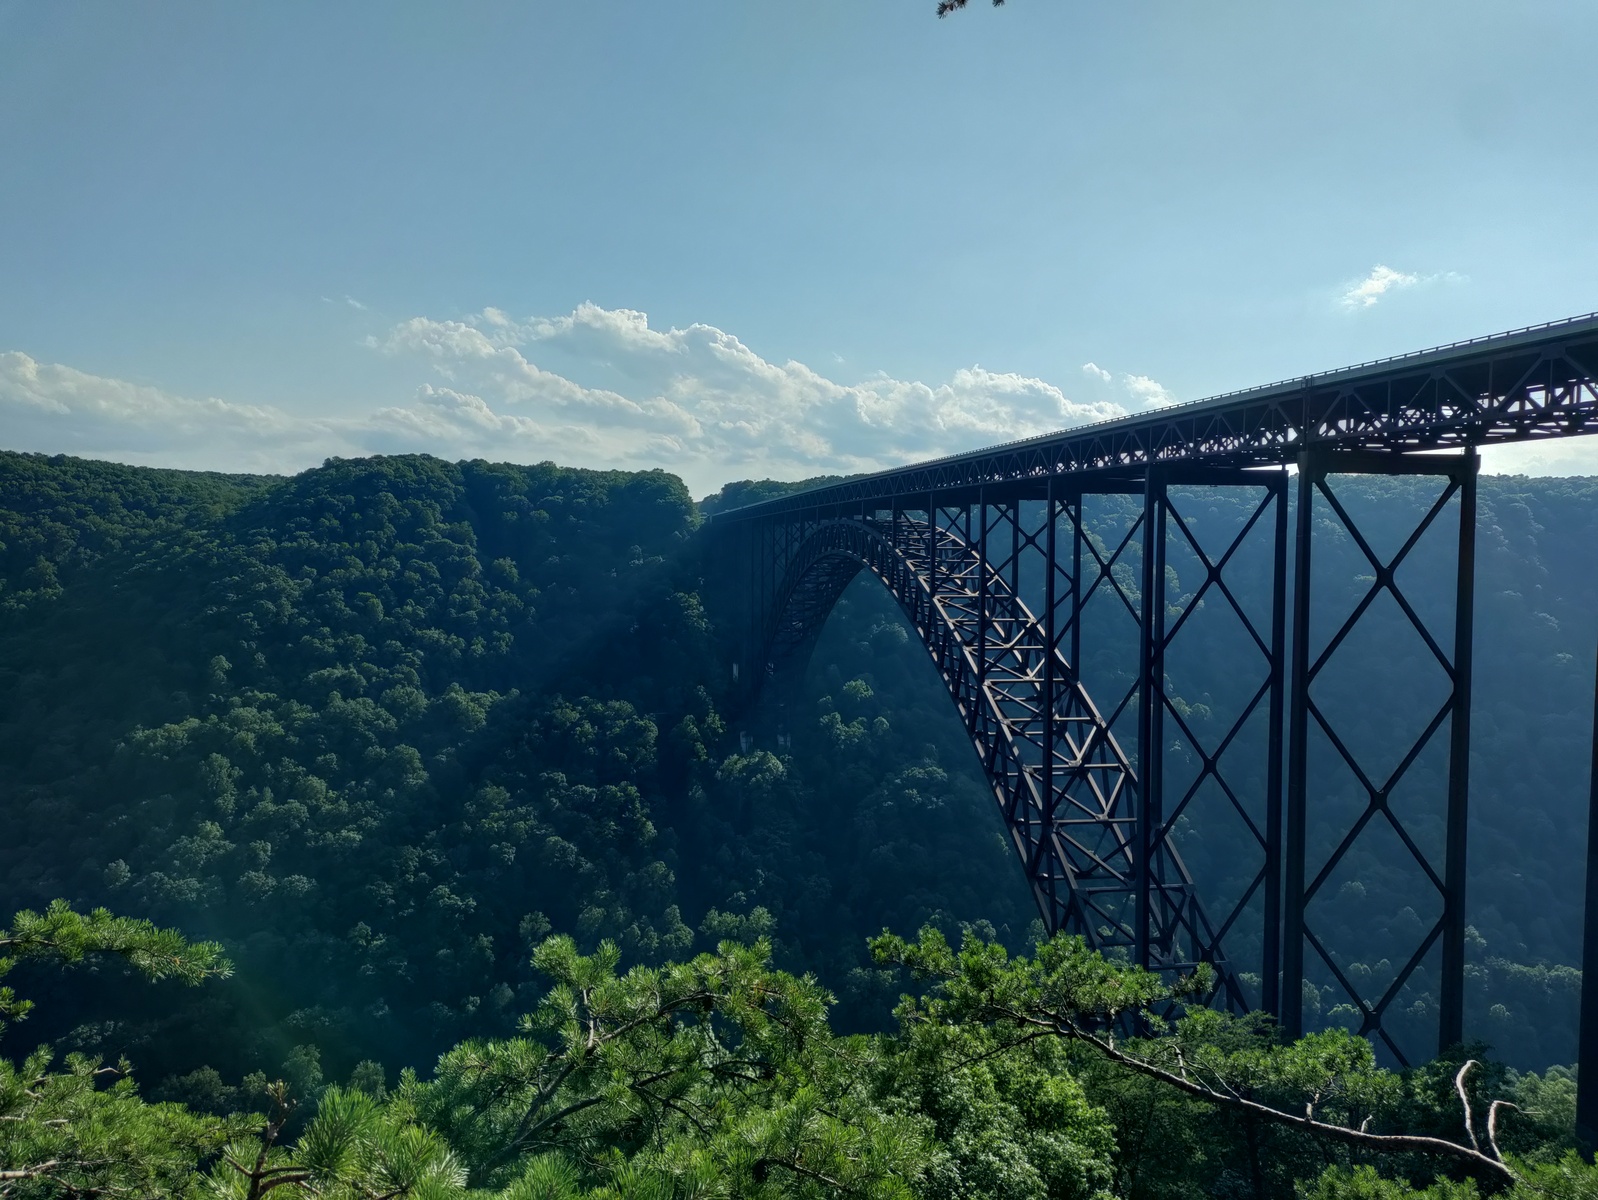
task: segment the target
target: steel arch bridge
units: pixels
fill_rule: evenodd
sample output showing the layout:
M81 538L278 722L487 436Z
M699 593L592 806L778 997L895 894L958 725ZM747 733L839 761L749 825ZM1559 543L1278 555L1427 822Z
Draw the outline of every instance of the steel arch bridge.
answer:
M974 744L1045 924L1162 971L1213 963L1221 1003L1270 1010L1290 1033L1302 1033L1307 966L1345 993L1362 1031L1405 1060L1393 1030L1401 1000L1434 960L1437 1040L1451 1046L1464 1038L1465 885L1478 446L1598 432L1598 313L1364 364L853 479L716 514L710 528L727 591L741 611L738 658L748 694L775 672L805 660L841 591L864 569L891 591L931 657ZM1332 659L1357 653L1357 630L1379 603L1402 613L1442 672L1444 696L1406 752L1381 772L1361 762L1314 689ZM1390 829L1437 900L1437 918L1418 932L1411 955L1375 995L1348 977L1313 927L1313 907L1362 832ZM1242 711L1224 730L1197 731L1166 676L1167 655L1195 630L1200 601L1232 611L1244 631ZM1250 863L1241 897L1203 896L1184 860L1176 831L1200 787L1227 797L1244 830L1235 852ZM1399 548L1373 546L1334 485L1340 475L1424 475L1436 480L1436 498ZM1096 701L1083 684L1084 610L1095 597L1123 607L1137 627L1130 688ZM1361 556L1364 593L1340 625L1313 609L1313 564L1330 524ZM1311 753L1335 754L1363 797L1328 850L1306 857L1306 819L1324 817ZM1392 798L1427 751L1441 758L1442 846L1424 846ZM1245 499L1242 527L1219 544L1203 545L1185 511L1194 489L1224 488ZM1424 613L1411 594L1420 541L1429 533L1448 542L1450 614ZM1267 547L1270 604L1251 612L1228 581L1246 541ZM1582 1081L1593 1090L1588 1125L1598 1126L1598 986L1584 994ZM1226 952L1245 906L1258 913L1257 958L1239 962ZM1203 576L1191 595L1169 594L1166 556L1179 549ZM1093 505L1109 495L1136 514L1129 527L1108 532L1094 526ZM1195 780L1171 785L1166 770L1173 741L1197 764ZM1234 766L1240 730L1251 721L1264 726L1245 772ZM1598 969L1598 915L1587 919L1586 964ZM1116 732L1136 723L1130 751Z

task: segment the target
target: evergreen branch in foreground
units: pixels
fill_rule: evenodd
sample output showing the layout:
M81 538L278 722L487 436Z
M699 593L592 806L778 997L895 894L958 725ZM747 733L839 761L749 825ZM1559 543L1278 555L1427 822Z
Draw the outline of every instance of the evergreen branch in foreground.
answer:
M0 979L25 960L41 960L67 965L97 954L120 957L151 981L174 979L191 986L210 978L228 977L233 969L216 942L190 942L177 930L160 928L146 920L115 916L101 907L84 914L76 912L63 900L55 900L42 914L27 910L17 913L8 929L0 930ZM0 1033L11 1023L25 1018L33 1003L17 997L10 986L0 986Z
M1263 1121L1375 1153L1417 1153L1447 1159L1479 1181L1488 1195L1513 1186L1518 1179L1489 1136L1487 1152L1477 1146L1464 1081L1473 1063L1464 1064L1455 1082L1464 1103L1470 1146L1427 1135L1370 1133L1367 1119L1355 1127L1316 1117L1316 1106L1324 1096L1355 1093L1364 1080L1344 1077L1378 1074L1365 1043L1358 1041L1364 1055L1350 1051L1355 1038L1329 1052L1314 1040L1255 1052L1235 1065L1201 1047L1187 1056L1177 1036L1155 1038L1146 1054L1118 1045L1113 1031L1125 1017L1160 1027L1159 1009L1206 990L1203 977L1169 987L1153 972L1111 963L1079 938L1060 936L1039 947L1036 959L1010 958L1003 948L969 936L957 953L935 928L927 927L914 943L885 933L870 943L877 962L908 968L915 977L934 982L931 994L919 1000L907 996L899 1008L900 1021L973 1022L1016 1032L1024 1041L1045 1033L1084 1045L1113 1063L1211 1105L1251 1115ZM1252 1092L1262 1083L1304 1096L1301 1113L1255 1098ZM1163 1065L1154 1055L1165 1049L1175 1065ZM1228 1079L1227 1066L1240 1067L1241 1078Z

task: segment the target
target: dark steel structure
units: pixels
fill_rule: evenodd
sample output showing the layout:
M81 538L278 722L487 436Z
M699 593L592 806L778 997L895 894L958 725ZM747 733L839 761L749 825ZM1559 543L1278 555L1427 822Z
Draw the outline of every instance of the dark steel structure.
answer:
M844 481L716 515L712 527L748 605L739 660L751 685L807 655L835 601L859 571L868 570L893 593L932 657L981 759L1045 923L1159 970L1214 964L1221 1003L1273 1011L1291 1033L1304 1029L1304 982L1311 973L1345 994L1361 1030L1403 1060L1392 1016L1429 961L1440 1043L1463 1038L1464 912L1477 446L1598 431L1598 313L1329 372ZM1361 762L1317 697L1317 679L1357 649L1358 628L1377 604L1400 611L1436 661L1446 694L1395 767L1378 771ZM1375 828L1405 844L1439 912L1375 995L1348 977L1317 934L1314 915L1356 838ZM1234 666L1250 698L1220 736L1196 729L1167 679L1167 658L1190 632L1200 601L1236 615L1248 649ZM1402 546L1386 554L1371 545L1337 494L1336 477L1350 474L1435 476L1438 498ZM1252 881L1229 901L1198 894L1177 831L1198 792L1223 797L1246 832L1234 852ZM1081 680L1088 601L1120 606L1135 625L1138 649L1125 693L1094 700ZM1312 568L1327 529L1352 542L1368 565L1366 593L1342 623L1316 622ZM1424 619L1401 573L1424 536L1447 526L1453 554L1452 613ZM1323 853L1306 854L1320 787L1310 756L1330 747L1364 799ZM1446 761L1442 845L1426 846L1393 798L1430 746ZM1227 545L1202 546L1183 510L1196 489L1239 489L1251 514ZM1227 581L1246 538L1267 546L1272 600L1266 613L1247 613ZM1107 538L1085 515L1085 502L1107 495L1138 506L1131 529ZM1179 550L1204 576L1191 596L1167 588L1167 555ZM1247 908L1258 961L1227 957ZM1172 744L1197 768L1185 786L1167 784ZM1239 765L1240 730L1251 721L1267 729ZM1598 1061L1584 1074L1598 1119Z

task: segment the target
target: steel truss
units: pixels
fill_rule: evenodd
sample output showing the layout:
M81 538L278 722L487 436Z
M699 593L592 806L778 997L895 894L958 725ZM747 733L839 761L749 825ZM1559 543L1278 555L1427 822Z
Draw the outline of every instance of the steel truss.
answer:
M815 510L742 526L758 625L749 638L763 677L804 662L840 594L864 567L892 592L933 660L976 748L1045 923L1150 968L1178 971L1206 961L1216 967L1220 1002L1238 1011L1261 1006L1302 1031L1306 953L1330 972L1360 1014L1362 1031L1407 1058L1382 1019L1435 943L1443 944L1439 1031L1444 1045L1461 1039L1465 821L1476 456L1407 458L1321 450L1299 463L1291 661L1287 651L1288 472L1185 466L1160 468L1138 480L1113 475L1045 481L1042 487L998 487L845 514ZM1450 678L1450 695L1389 777L1371 780L1313 696L1314 683L1382 593L1391 594ZM1372 820L1389 823L1443 897L1443 911L1381 997L1362 996L1307 918L1306 910ZM1246 699L1216 733L1197 728L1167 677L1167 659L1192 634L1194 614L1214 604L1235 615L1247 647L1231 669L1247 682ZM1443 475L1448 486L1394 557L1385 561L1371 548L1329 481L1334 474L1378 472ZM1179 848L1179 826L1206 785L1223 799L1245 833L1230 855L1249 866L1246 886L1219 911L1205 908ZM1368 593L1311 658L1310 567L1316 514L1323 508L1346 530L1374 571ZM1461 520L1453 649L1445 653L1394 575L1457 493ZM1368 802L1312 878L1306 876L1306 817L1312 797L1307 755L1312 736L1324 738L1350 766ZM1446 862L1431 862L1386 800L1445 723L1452 741ZM1134 681L1102 712L1079 678L1084 611L1097 596L1124 610L1138 626ZM1183 513L1193 489L1235 488L1255 495L1239 528L1218 545L1205 545ZM1268 540L1272 567L1270 611L1263 620L1240 603L1226 573L1250 537ZM1085 496L1140 495L1142 508L1124 531L1100 539L1084 513ZM1228 957L1224 942L1251 907L1258 910L1260 959L1241 964ZM1185 596L1172 593L1166 570L1170 546L1183 546L1203 576ZM1263 761L1239 760L1238 735L1262 713L1267 725ZM1125 752L1112 729L1127 712L1136 714L1135 754ZM1166 786L1171 756L1197 764L1178 790ZM1239 768L1264 778L1264 793L1245 796ZM1258 973L1259 991L1251 995L1242 977ZM1140 560L1140 586L1130 585L1132 561Z
M1385 1045L1401 1064L1409 1060L1383 1020L1438 941L1442 942L1437 1013L1441 1049L1463 1040L1466 839L1468 786L1477 457L1473 447L1462 456L1415 458L1396 464L1386 457L1324 451L1304 455L1299 464L1294 593L1292 689L1285 869L1284 985L1281 1010L1282 1024L1295 1036L1303 1032L1303 993L1306 951L1312 953L1360 1015L1359 1031ZM1390 772L1373 778L1315 698L1314 684L1383 594L1389 595L1447 676L1448 694ZM1441 914L1423 931L1409 957L1378 997L1364 995L1307 919L1307 909L1369 826L1379 820L1395 833L1441 900ZM1333 474L1368 473L1379 466L1384 473L1441 475L1447 484L1395 554L1386 559L1373 549L1328 482ZM1310 578L1317 496L1375 573L1362 598L1312 657ZM1459 500L1452 647L1446 651L1398 582L1396 573L1456 496ZM1365 797L1364 807L1313 876L1306 880L1306 827L1311 790L1307 758L1313 729L1317 731L1353 775ZM1443 863L1425 853L1389 801L1444 725L1450 731Z
M890 588L934 660L980 756L1046 923L1083 934L1094 945L1164 970L1214 962L1224 1004L1244 1006L1243 967L1222 950L1248 905L1261 909L1260 1005L1301 1033L1306 966L1335 982L1366 1033L1402 1061L1406 1056L1390 1021L1409 988L1432 989L1428 954L1440 960L1434 994L1441 1045L1463 1035L1464 899L1477 445L1598 432L1598 313L849 480L716 515L711 534L735 549L749 615L740 656L753 687L781 663L803 660L842 589L864 567ZM1352 657L1350 636L1384 595L1402 612L1446 676L1447 697L1391 772L1376 778L1353 752L1315 692L1329 662ZM1317 903L1361 836L1387 828L1406 848L1441 909L1380 995L1364 995L1316 926ZM1166 674L1201 605L1223 606L1243 623L1246 702L1219 733L1188 720ZM1392 558L1377 554L1339 499L1331 478L1341 473L1440 475L1443 494ZM1236 901L1206 910L1181 855L1179 827L1201 788L1220 794L1242 820L1246 883ZM1372 571L1368 592L1324 642L1311 644L1311 567L1317 520L1341 526ZM1456 501L1459 516L1451 639L1427 626L1396 576L1421 538ZM1081 682L1084 608L1093 597L1127 610L1139 632L1136 667L1101 712ZM1443 851L1427 853L1391 800L1448 726ZM1244 528L1225 545L1201 546L1183 512L1187 486L1259 487L1263 491ZM1326 780L1310 778L1309 753L1330 747L1363 797L1324 860L1306 862L1308 820L1331 821ZM1251 619L1224 578L1243 539L1269 537L1274 563L1270 617ZM1263 711L1268 731L1260 806L1251 811L1239 782L1239 730ZM1598 1138L1598 999L1585 1006L1579 1124ZM1083 497L1106 493L1143 497L1131 529L1102 541L1084 519ZM1171 596L1164 571L1171 547L1196 558L1204 577L1189 596ZM1598 972L1598 866L1591 867L1585 966ZM1297 529L1289 572L1286 467L1297 465ZM1125 753L1111 730L1136 716L1135 754ZM1196 771L1187 784L1166 785L1182 763Z
M1239 987L1231 1001L1237 1007L1277 1011L1280 970L1280 857L1282 814L1282 740L1285 668L1284 635L1287 480L1285 473L1198 468L1169 468L1148 473L1144 489L1144 575L1141 614L1143 660L1140 681L1139 741L1144 768L1145 819L1141 824L1143 857L1158 876L1161 856L1174 855L1177 825L1209 784L1240 821L1247 840L1231 849L1232 858L1249 863L1253 874L1240 894L1217 918L1215 941L1227 936L1259 895L1261 911L1260 994L1246 998ZM1219 736L1208 739L1197 729L1167 677L1167 658L1194 626L1193 618L1205 604L1221 605L1236 618L1253 653L1232 664L1233 671L1253 687ZM1195 533L1169 489L1186 484L1190 487L1259 489L1260 494L1240 528L1214 554ZM1263 630L1226 582L1226 569L1258 530L1268 531L1273 566L1271 599ZM1203 581L1185 597L1171 595L1167 578L1168 547L1180 540L1204 573ZM1263 711L1267 722L1263 763L1239 762L1240 734ZM1167 787L1167 760L1173 751L1198 760L1198 768L1179 796ZM1262 769L1264 785L1257 812L1251 812L1236 770L1249 764Z
M1130 951L1136 942L1134 891L1140 879L1134 855L1135 777L1128 759L1061 654L1049 651L1054 639L1017 593L1020 548L1054 538L1054 522L1042 530L1022 530L1015 503L978 504L896 510L868 517L817 522L787 566L771 640L774 670L785 656L806 650L831 603L860 568L869 569L893 594L931 655L981 760L1040 910L1051 928L1077 931L1098 949ZM1151 920L1161 945L1177 946L1197 909L1188 880L1179 879L1158 887Z
M1221 1002L1239 1011L1253 1006L1223 948L1223 937L1262 888L1265 894L1267 1003L1274 1003L1277 855L1270 850L1280 839L1280 788L1273 783L1263 826L1249 815L1228 778L1227 752L1243 724L1262 706L1270 708L1273 731L1280 732L1283 668L1280 596L1270 629L1259 630L1225 583L1224 568L1270 510L1278 539L1285 534L1285 476L1279 472L1165 472L1157 489L1114 479L1051 483L1029 494L1010 489L968 497L926 497L916 506L839 515L804 514L780 525L747 527L764 545L750 548L751 561L768 563L759 592L771 598L757 640L765 677L807 658L828 612L862 567L888 586L932 657L983 764L1028 881L1048 927L1082 934L1095 947L1157 969L1186 970L1203 961L1215 966ZM1260 685L1227 733L1210 746L1191 728L1159 665L1204 602L1231 605L1263 657ZM1256 872L1244 895L1214 922L1201 904L1175 841L1178 822L1205 781L1214 781L1237 809L1258 848ZM1137 679L1107 717L1098 710L1073 665L1081 645L1083 611L1094 595L1111 595L1138 622L1139 638ZM1243 529L1215 556L1194 537L1165 485L1168 481L1261 489L1262 497ZM1083 496L1144 491L1146 507L1112 549L1095 539L1083 516ZM1149 530L1186 540L1207 574L1194 594L1166 597L1163 549L1148 545ZM1168 726L1202 761L1196 779L1166 807L1160 784ZM1111 729L1128 708L1139 714L1139 750L1150 767L1144 784ZM1115 572L1134 549L1143 554L1143 587L1131 594ZM1276 751L1263 774L1280 780Z

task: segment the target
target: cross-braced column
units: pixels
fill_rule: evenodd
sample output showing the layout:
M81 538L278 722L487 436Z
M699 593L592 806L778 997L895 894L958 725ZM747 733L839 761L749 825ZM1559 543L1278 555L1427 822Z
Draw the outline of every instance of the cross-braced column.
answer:
M1409 1009L1435 1006L1439 1044L1443 1049L1462 1040L1465 919L1465 870L1477 455L1471 449L1461 456L1420 457L1344 452L1308 452L1300 459L1294 579L1293 662L1289 708L1290 740L1284 873L1283 1024L1292 1036L1304 1032L1304 987L1310 971L1325 979L1354 1018L1359 1032L1379 1041L1401 1063L1409 1061L1392 1023L1399 999L1413 984L1426 994L1411 998ZM1374 772L1365 764L1370 750L1355 746L1316 693L1317 682L1382 596L1390 598L1444 675L1447 694L1390 771ZM1328 945L1307 910L1348 861L1349 852L1365 834L1386 829L1401 843L1437 899L1438 915L1429 924L1417 914L1422 930L1404 960L1386 980L1358 981L1351 976L1350 948ZM1389 558L1373 548L1330 484L1333 474L1438 475L1445 486L1404 543ZM1350 538L1371 572L1364 595L1324 642L1312 642L1312 556L1318 507ZM1446 650L1396 575L1456 496L1458 516L1452 623L1451 648ZM1442 861L1419 845L1414 814L1407 817L1392 802L1401 783L1423 790L1414 767L1446 722L1450 728L1443 805ZM1306 861L1311 821L1329 814L1311 803L1330 800L1325 780L1311 778L1309 755L1313 746L1331 749L1331 762L1346 769L1360 798L1357 815L1343 828L1322 829L1332 847L1321 862ZM1420 987L1422 965L1435 946L1441 951L1435 995ZM1381 697L1368 694L1365 706L1379 706Z
M1224 1001L1233 1009L1278 1011L1279 950L1286 521L1286 480L1283 472L1177 467L1152 471L1145 487L1141 523L1144 549L1139 650L1139 853L1141 864L1138 961L1224 961L1221 945L1246 930L1250 961L1222 973ZM1230 622L1236 633L1226 649L1227 678L1204 686L1217 696L1205 705L1169 677L1173 665L1217 635L1217 620ZM1198 879L1178 844L1189 822L1212 838L1224 830L1232 833L1222 860L1235 882L1214 877ZM1218 534L1188 515L1222 491L1245 500L1236 525ZM1243 604L1228 575L1247 556L1249 569L1263 568L1271 594L1263 613ZM1181 551L1185 584L1171 564L1171 551ZM1244 970L1259 982L1244 988Z

